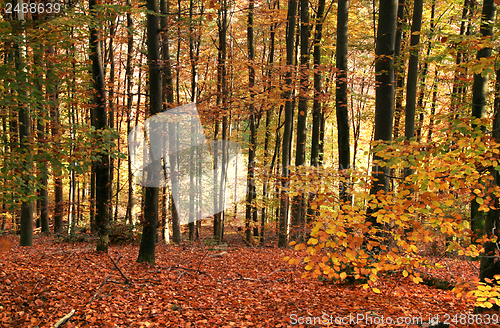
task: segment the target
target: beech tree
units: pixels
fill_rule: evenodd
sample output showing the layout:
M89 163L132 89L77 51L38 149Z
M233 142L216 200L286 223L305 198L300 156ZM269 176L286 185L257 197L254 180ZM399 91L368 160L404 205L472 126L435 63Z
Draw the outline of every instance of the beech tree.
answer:
M28 88L24 88L24 90L18 90L18 96L19 96L17 104L19 125L19 136L20 152L22 155L20 166L22 173L23 184L21 194L23 198L21 202L21 225L20 246L33 246L33 213L32 200L30 194L32 185L30 172L33 164L30 158L29 154L31 150L30 144L31 140L31 125L29 93ZM21 38L14 44L15 54L15 66L18 80L21 85L28 82L24 74L25 66L23 55L25 44L23 44L24 36L25 17L23 12L19 12L19 23ZM18 3L22 6L23 2L22 0Z
M149 113L152 117L162 111L162 78L160 60L161 60L160 53L159 30L160 32L159 5L158 0L147 0L147 8L149 12L147 16L147 46L148 58L149 80ZM158 222L158 203L159 187L144 187L145 191L144 208L144 219L140 247L139 251L138 262L147 262L151 264L155 264L155 247ZM155 173L147 172L148 176Z
M96 208L95 223L99 238L97 245L97 251L107 252L109 240L109 218L110 214L109 210L111 193L111 187L109 167L109 156L104 149L100 155L100 160L94 161L95 171L95 190ZM94 22L90 29L90 59L92 63L92 74L94 95L93 124L97 133L103 133L108 126L108 119L106 95L106 87L104 77L104 72L101 49L100 34L97 28L97 22ZM97 3L95 0L90 0L89 5L90 10L96 15L95 11ZM103 138L102 135L97 138ZM105 141L101 139L102 144Z
M405 136L407 140L409 140L414 137L415 129L415 114L417 91L419 56L420 33L422 17L423 4L423 0L414 0L414 6L411 33L410 50L411 54L408 66L408 75L406 99L405 124ZM412 174L411 168L406 168L404 173L405 177Z
M395 99L394 96L395 89L394 82L394 62L395 42L398 2L394 0L380 0L375 61L376 93L375 111L374 138L375 141L392 141L392 136ZM374 181L370 194L377 194L380 190L388 192L389 184L389 172L387 167L379 167L377 163L381 158L375 154L374 157L374 165L372 170Z
M284 247L288 244L288 240L289 212L288 214L289 201L288 196L285 190L288 184L289 168L291 156L291 148L293 117L293 104L292 100L293 90L293 83L292 79L293 75L294 51L295 45L295 28L296 22L295 18L297 9L297 0L290 0L288 4L287 24L286 43L286 58L287 70L285 78L285 82L287 89L284 94L285 103L284 108L285 115L282 145L282 159L281 186L279 224L279 246Z
M336 110L338 134L339 169L344 171L350 169L350 137L349 126L348 103L347 91L348 81L348 76L347 72L348 68L347 62L348 58L348 34L349 0L340 0L339 3L337 17L337 36L336 59L337 74L336 85ZM348 186L347 181L341 181L340 198L346 202L349 198L347 190Z

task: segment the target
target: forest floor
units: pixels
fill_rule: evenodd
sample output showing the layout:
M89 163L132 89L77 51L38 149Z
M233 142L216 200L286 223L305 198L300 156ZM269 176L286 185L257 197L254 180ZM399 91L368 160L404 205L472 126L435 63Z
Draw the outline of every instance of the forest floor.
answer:
M94 242L74 243L60 242L54 237L36 235L33 247L19 247L17 236L9 235L14 245L7 251L0 252L0 327L53 327L62 318L74 309L74 315L63 327L295 327L417 327L423 324L388 324L390 320L420 318L425 322L439 315L439 321L448 320L452 328L454 315L470 315L473 309L473 300L457 297L451 292L413 283L410 279L397 275L381 279L376 284L382 293L378 294L355 285L326 284L312 278L301 278L304 267L290 265L282 260L284 256L293 256L293 250L270 247L248 247L234 238L227 247L219 248L202 243L186 244L177 246L158 243L155 266L137 263L139 244L110 246L108 254L94 252ZM455 274L472 280L477 274L471 263L452 262L435 274L447 278ZM493 327L489 325L466 325Z

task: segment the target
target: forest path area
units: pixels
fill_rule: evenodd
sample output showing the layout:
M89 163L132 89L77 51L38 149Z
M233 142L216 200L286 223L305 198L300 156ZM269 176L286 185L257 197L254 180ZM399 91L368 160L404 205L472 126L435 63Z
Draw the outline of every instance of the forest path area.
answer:
M295 251L270 247L251 248L237 245L220 248L199 244L178 246L157 244L156 266L136 263L139 245L111 246L108 254L94 252L94 243L58 243L53 238L43 236L36 238L34 247L22 247L10 236L14 243L12 249L0 253L0 327L52 327L67 314L74 310L74 314L64 327L292 327L343 327L353 327L354 318L363 318L356 324L373 327L417 327L417 325L367 325L368 320L395 319L399 318L422 317L424 321L436 316L470 314L473 307L471 300L455 298L452 292L415 284L399 275L379 280L377 284L381 294L352 285L325 284L313 278L302 278L303 266L290 265L282 260L284 256L293 256ZM299 325L315 318L319 317L313 325ZM463 273L473 277L477 274L470 270Z

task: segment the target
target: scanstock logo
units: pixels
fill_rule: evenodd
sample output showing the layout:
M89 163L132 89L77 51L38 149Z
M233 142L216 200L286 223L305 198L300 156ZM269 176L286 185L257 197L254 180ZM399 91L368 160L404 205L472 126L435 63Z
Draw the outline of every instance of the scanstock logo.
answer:
M239 144L228 140L210 140L206 139L198 112L195 103L170 109L147 119L144 123L136 126L128 135L128 141L129 153L135 182L146 187L169 187L179 216L180 223L184 224L208 217L223 211L233 203L244 199L246 194L247 172L247 162L243 155Z

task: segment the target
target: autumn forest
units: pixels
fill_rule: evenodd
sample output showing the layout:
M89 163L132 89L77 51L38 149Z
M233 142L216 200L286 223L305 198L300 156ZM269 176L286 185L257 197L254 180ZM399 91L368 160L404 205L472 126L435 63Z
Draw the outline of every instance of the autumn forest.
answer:
M498 0L336 0L12 0L0 0L0 326L11 327L340 327L403 327L500 326L500 26L496 18Z

